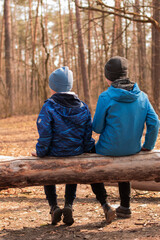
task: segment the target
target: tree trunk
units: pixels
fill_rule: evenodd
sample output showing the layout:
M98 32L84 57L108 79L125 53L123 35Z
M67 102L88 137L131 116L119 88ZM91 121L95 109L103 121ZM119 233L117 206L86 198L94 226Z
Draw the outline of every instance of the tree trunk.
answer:
M35 18L34 33L33 30L32 17L31 12L32 8L31 10L31 4L32 0L29 1L30 5L30 21L31 27L32 49L32 66L31 79L31 83L30 98L31 102L33 100L34 92L34 86L35 64L35 52L36 46L37 30L38 16L39 8L39 4L40 0L37 0L36 16Z
M136 24L134 21L132 27L133 28L132 31L132 37L131 35L132 39L131 42L132 46L130 54L131 54L131 58L130 67L131 71L130 72L130 78L134 81L138 82L139 85L139 81L137 73L138 71L137 61L138 63L137 54L137 46L136 31Z
M19 107L21 104L22 99L21 90L21 73L20 69L19 65L20 67L21 53L21 41L19 38L18 45L17 60L17 71L16 73L17 79L16 83L17 87L16 85L17 104Z
M28 36L29 26L28 22L26 20L26 27L25 42L24 41L25 49L25 66L24 70L25 72L24 76L25 84L25 88L24 92L25 94L25 98L28 99L29 97L29 93L28 95L29 91L29 58L28 45L29 45L27 37ZM26 101L26 107L28 110L29 102L29 101ZM26 12L25 15L25 21L27 17L26 16Z
M87 75L86 65L85 61L85 57L84 46L82 34L81 23L80 14L79 9L77 5L79 5L79 1L77 0L75 0L76 10L76 21L78 33L78 40L79 52L81 64L81 69L83 82L84 96L85 103L89 106L91 112L90 96L89 91L89 89Z
M103 12L102 15L102 27L101 25L102 31L103 44L105 56L105 64L107 62L108 58L109 45L106 37L105 28L105 16Z
M129 181L133 180L142 181L155 181L160 182L160 151L155 151L153 152L141 152L135 155L122 157L116 157L104 156L96 154L83 154L78 156L70 157L49 157L41 158L27 157L8 159L4 160L0 157L1 161L0 162L0 189L6 189L12 187L19 187L34 186L45 185L71 183L69 184L77 183L81 183L85 184L97 182L108 182Z
M121 19L120 17L115 15L114 18L113 32L112 37L112 43L111 56L117 55L122 56L124 56L123 46L122 31L122 26ZM120 9L121 5L121 0L115 0L115 8L116 8ZM117 12L116 9L115 12Z
M160 33L152 24L152 75L152 82L153 90L154 106L157 111L160 111L160 106L159 102L160 98ZM160 1L158 0L154 0L152 1L153 9L153 17L159 24L160 22Z
M8 99L7 103L8 109L7 116L11 116L12 114L12 82L11 65L11 24L10 7L10 0L5 0L4 3L4 13L5 31L5 64L6 80L7 94L6 99Z
M29 18L30 32L31 42L30 44L32 45L31 52L31 56L32 66L33 64L33 40L34 38L33 33L33 29L32 14L32 0L29 0ZM32 102L33 96L33 65L31 70L30 85L30 94L29 99L30 97L30 103Z
M62 47L63 61L63 65L66 66L66 56L65 49L64 34L63 23L62 19L61 10L61 5L60 0L58 1L59 3L59 16L60 26L61 40Z
M139 81L141 90L145 91L145 93L147 88L146 77L146 68L147 70L146 54L145 37L143 33L144 33L143 28L143 24L138 22L136 23L137 29L138 47L138 52L139 70ZM135 0L135 11L136 13L140 13L140 7L139 0Z
M20 51L18 50L19 46L19 40L21 37L17 34L16 33L18 32L17 25L16 17L17 11L17 6L15 5L14 11L11 12L11 52L12 66L15 66L12 69L12 76L15 76L12 79L12 93L14 93L14 99L12 107L12 111L15 112L19 106L18 104L19 102L19 92L17 90L17 83L19 75L18 77L17 73L20 66L18 58L18 55L20 54L16 53ZM16 47L16 46L18 46L17 50ZM22 72L21 73L22 75Z
M47 47L47 45L45 39L45 30L43 24L43 17L41 13L41 24L42 40L42 45L44 49L45 53L45 60L44 64L45 70L45 76L43 78L43 98L42 98L44 102L47 98L47 94L48 78L48 67L49 53Z
M128 58L128 28L127 27L128 23L126 18L125 21L125 25L126 29L125 34L125 58L129 59Z
M98 76L97 81L99 77L98 86L98 95L99 95L105 90L104 77L104 69L103 54L104 56L103 51L103 47L100 47L103 45L102 40L103 40L101 35L98 34L96 25L94 25L95 37L95 46L97 46L95 51L97 52L96 61L96 68L98 68Z
M3 41L4 27L4 16L3 16L1 25L1 29L0 42L0 75L1 77L2 69L2 57L3 45Z
M70 6L70 0L68 0L69 17L70 23L71 32L72 44L71 54L72 60L72 66L76 66L75 67L75 73L76 79L75 77L77 92L78 96L80 92L79 85L79 78L78 63L77 65L78 59L75 46L75 37L73 29L74 28L73 23L73 15L72 10ZM74 60L73 58L74 56ZM73 67L72 68L73 71Z
M91 12L92 11L88 10L88 73L89 87L91 87ZM88 7L90 7L90 0L88 0Z
M101 93L104 85L105 84L101 82L99 78L99 61L100 55L99 51L100 53L99 45L100 47L99 40L97 31L97 27L95 23L93 24L94 32L93 30L94 34L93 33L94 41L94 45L98 47L96 49L95 48L93 53L94 55L94 61L91 61L94 63L93 68L93 79L94 89L93 87L94 91L94 97L97 102L98 97ZM94 10L92 13L92 19L96 18L95 17Z

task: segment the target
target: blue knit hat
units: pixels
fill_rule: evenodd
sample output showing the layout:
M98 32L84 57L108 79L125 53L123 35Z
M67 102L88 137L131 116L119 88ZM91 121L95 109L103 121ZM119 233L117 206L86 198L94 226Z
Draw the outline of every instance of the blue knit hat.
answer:
M56 92L68 92L72 89L73 83L73 73L67 66L63 66L65 67L62 67L52 72L50 76L49 77L49 87Z

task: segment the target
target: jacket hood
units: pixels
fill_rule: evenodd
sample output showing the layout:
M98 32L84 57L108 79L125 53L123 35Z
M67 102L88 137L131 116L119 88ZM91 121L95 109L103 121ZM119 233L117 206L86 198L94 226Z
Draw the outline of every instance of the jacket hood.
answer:
M119 102L132 102L136 101L139 96L141 91L140 90L137 84L138 83L135 83L132 90L129 91L124 89L116 88L112 86L109 87L107 91L107 92L111 99L112 99Z
M55 94L51 96L51 100L52 99L57 103L58 103L63 106L66 107L70 108L75 107L80 107L82 102L80 100L76 94L72 92L67 92L69 93L55 93Z
M58 117L58 115L62 118L64 118L67 123L68 119L70 123L79 124L81 124L82 120L83 119L87 120L88 114L88 110L89 112L87 105L80 100L75 93L71 93L57 93L55 94L45 102L51 103L50 104L51 109L55 111L57 115Z

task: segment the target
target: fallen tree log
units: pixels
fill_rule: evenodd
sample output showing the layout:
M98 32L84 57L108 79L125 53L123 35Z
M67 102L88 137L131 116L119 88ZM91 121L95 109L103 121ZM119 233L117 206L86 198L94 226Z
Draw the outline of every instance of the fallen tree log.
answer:
M131 181L131 188L137 190L148 191L152 191L156 192L154 191L160 192L160 182L150 181ZM111 182L113 183L106 182L105 185L107 186L111 186L118 187L118 183L115 183Z
M131 181L131 186L133 189L145 191L156 191L160 192L160 182L149 181L147 182L141 181L143 182L134 181L132 183Z
M122 157L116 157L104 156L96 154L83 154L78 156L70 157L47 157L43 158L33 157L21 157L5 159L2 157L0 157L0 189L3 189L19 187L35 186L68 183L81 183L85 184L97 182L107 182L130 181L134 180L139 181L155 181L160 182L160 151L156 151L146 152L141 152L135 155Z

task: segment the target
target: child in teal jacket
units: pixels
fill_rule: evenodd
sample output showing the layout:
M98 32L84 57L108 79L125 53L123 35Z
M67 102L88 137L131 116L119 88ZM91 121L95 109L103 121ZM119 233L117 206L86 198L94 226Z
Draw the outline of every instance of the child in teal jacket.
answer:
M131 82L127 76L128 69L127 64L127 59L117 56L110 59L105 66L105 74L109 87L106 91L102 92L98 100L96 110L93 121L93 130L101 135L96 145L96 153L104 155L117 156L122 156L135 154L143 150L153 150L158 135L159 125L158 117L148 99L147 95L139 89L137 83ZM130 204L130 183L119 183L119 187L121 200L121 206L116 210L119 217L131 217ZM143 132L145 123L146 125L146 129L145 140L142 146L141 141Z

